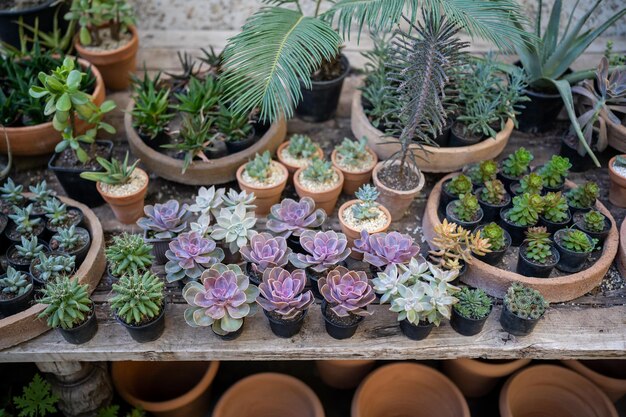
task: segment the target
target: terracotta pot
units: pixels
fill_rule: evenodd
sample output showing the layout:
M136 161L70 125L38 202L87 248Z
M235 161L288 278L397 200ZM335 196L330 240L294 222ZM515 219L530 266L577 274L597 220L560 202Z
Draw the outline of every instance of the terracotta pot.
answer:
M243 379L235 384L224 393L218 402L211 417L325 417L324 411L321 402L313 391L301 381L291 376L275 373L259 373Z
M609 201L614 205L622 208L626 207L626 178L616 173L613 167L616 157L614 156L608 163L610 183L609 194Z
M15 156L36 156L49 154L54 152L55 145L61 141L61 133L55 130L51 121L37 125L20 127L7 127L6 130L8 136L12 154ZM103 78L98 69L85 60L79 58L78 63L85 69L91 67L91 70L96 79L95 87L92 96L94 104L100 105L105 101L106 93ZM84 133L90 126L84 121L77 119L76 123L77 133ZM7 149L3 134L0 134L0 152L6 155Z
M352 195L364 184L369 183L374 167L378 161L377 155L367 146L367 151L372 155L373 159L372 164L360 171L348 171L341 168L337 161L337 152L335 149L331 154L331 160L333 164L337 169L341 170L344 176L343 194Z
M452 380L466 397L471 398L481 397L489 393L496 385L500 379L507 376L524 367L530 363L531 359L520 359L508 361L484 361L466 358L461 358L457 359L442 361L443 371Z
M356 388L363 379L371 370L375 365L375 360L325 360L321 361L316 361L316 366L322 380L327 385L339 389L351 389Z
M316 202L316 208L324 209L326 213L330 216L335 208L337 201L342 189L344 178L341 171L333 167L334 171L339 175L339 180L333 188L329 190L321 192L314 192L303 188L300 182L299 177L305 168L301 168L296 171L293 178L295 188L297 193L300 198L306 197L310 197Z
M120 396L131 405L160 417L201 417L206 416L210 406L210 394L209 390L219 367L219 362L113 362L111 370L112 379L116 389Z
M605 392L614 403L626 394L626 361L622 360L587 360L583 361L571 360L561 361L566 366L587 378L597 385L601 390Z
M371 373L361 384L356 392L352 402L351 417L360 417L405 416L418 417L470 417L470 412L466 402L458 388L446 377L438 371L423 365L412 363L397 363L382 367Z
M90 50L81 45L77 34L74 40L74 45L79 56L94 64L101 72L107 88L113 90L126 90L130 84L130 73L134 73L136 69L136 56L139 45L139 40L137 30L135 26L129 26L132 37L128 43L117 49L113 50L102 51Z
M139 168L136 168L136 172L141 173L146 179L145 185L139 190L133 194L125 196L115 196L107 193L103 190L100 182L97 182L96 186L98 191L104 200L109 204L117 219L124 224L134 224L139 218L143 216L144 201L147 191L149 182L149 178L146 172Z
M342 231L346 236L349 248L353 248L354 244L354 240L360 238L360 230L350 227L343 219L343 215L344 211L360 200L355 199L346 202L339 208L338 217ZM391 215L388 209L379 203L378 207L385 213L387 220L383 226L371 232L370 234L385 232L390 227L391 221ZM358 252L352 251L350 257L359 260L363 258L363 254Z
M535 417L539 416L562 417L570 416L583 417L618 417L617 410L606 395L590 381L578 374L568 369L553 365L537 365L518 372L507 381L500 394L499 406L501 417Z
M251 185L245 182L242 177L245 168L245 164L240 167L235 174L240 188L250 193L253 192L256 197L255 203L256 207L255 212L257 216L264 216L270 213L270 210L273 205L279 203L281 198L281 195L287 183L288 177L288 171L286 167L279 162L273 161L272 163L280 169L283 174L284 178L277 184L259 187Z
M425 180L424 175L418 171L420 178L418 186L408 191L399 191L388 187L381 182L378 177L378 174L386 162L382 161L376 164L372 173L374 185L378 188L380 195L378 201L387 208L391 216L392 221L397 221L404 217L405 213L415 198L424 186ZM392 165L396 165L400 162L396 161Z
M293 175L300 167L296 165L292 165L285 161L282 156L282 151L289 145L290 141L283 142L278 148L276 155L278 159L287 169L289 173L290 181L292 180ZM318 148L317 155L322 160L324 156L323 150L316 144Z

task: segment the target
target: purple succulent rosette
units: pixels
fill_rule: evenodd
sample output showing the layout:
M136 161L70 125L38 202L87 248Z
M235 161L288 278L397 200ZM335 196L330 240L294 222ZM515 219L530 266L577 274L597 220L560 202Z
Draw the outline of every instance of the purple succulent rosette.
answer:
M184 231L187 227L187 222L191 215L186 204L181 207L178 201L172 199L163 204L159 203L152 205L145 205L144 212L146 216L141 218L137 221L137 225L147 232L152 232L150 237L157 239L172 239L178 234Z
M286 239L280 236L274 237L268 233L263 232L255 235L251 237L249 243L244 246L239 250L244 260L250 263L253 271L262 275L268 268L281 267L286 265L292 252L287 246Z
M199 282L195 281L188 282L183 290L183 297L190 306L184 313L185 320L192 327L206 327L210 326L215 333L222 336L239 330L243 324L243 318L252 315L256 312L256 305L255 301L259 293L258 288L250 284L247 278L238 265L226 265L219 263L214 265L209 269L203 272Z
M333 231L318 232L310 231L304 231L300 237L300 244L308 254L291 254L289 259L294 266L298 268L305 268L309 267L317 272L322 272L331 268L343 261L350 255L351 251L347 246L348 243L346 237L343 233L337 233Z
M169 250L166 251L165 255L169 261L165 264L166 276L167 282L173 282L181 280L185 278L194 279L198 278L204 270L223 260L225 255L222 249L217 247L216 242L209 238L205 238L199 232L189 232L181 234L169 243Z
M266 312L273 312L279 315L285 320L291 320L296 318L299 314L308 309L314 300L313 293L309 290L304 292L307 279L305 272L301 269L297 269L291 272L279 267L266 269L263 275L263 280L259 286L260 294L256 301Z
M370 235L367 231L361 230L361 238L354 240L354 249L356 252L363 253L363 261L379 268L384 268L388 265L393 264L406 264L419 252L420 248L411 236L397 232L391 232L387 233L383 232Z
M339 317L346 317L350 315L365 316L373 314L367 311L366 307L376 299L375 293L368 281L367 275L362 271L349 271L347 268L339 266L328 273L328 275L319 279L318 284L320 292L332 311Z
M267 228L274 233L287 238L293 234L295 236L300 236L304 231L314 229L319 227L325 222L327 215L323 209L315 209L315 203L313 199L309 197L304 197L298 201L291 199L285 199L271 207L271 212L268 217Z

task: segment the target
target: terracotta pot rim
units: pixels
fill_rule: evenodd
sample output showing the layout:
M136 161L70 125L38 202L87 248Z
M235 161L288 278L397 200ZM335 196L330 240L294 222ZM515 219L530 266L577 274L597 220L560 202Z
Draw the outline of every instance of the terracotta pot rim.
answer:
M113 50L99 51L90 50L80 44L79 36L78 32L74 38L74 46L79 54L86 57L101 59L113 58L120 54L120 59L126 58L126 54L132 55L133 51L137 49L139 42L138 31L134 25L129 25L128 28L131 34L131 40L127 43Z
M587 366L578 360L565 360L567 361L562 361L567 367L579 373L583 372L588 373L597 379L607 384L616 385L621 385L626 391L626 378L624 379L617 378L605 375ZM584 374L581 375L585 376Z
M304 191L310 194L315 195L331 194L332 196L337 191L341 192L343 185L345 179L342 171L333 166L332 168L338 175L339 179L336 184L332 188L322 191L313 191L306 188L302 186L300 182L299 177L303 171L304 171L305 167L300 168L295 172L293 177L294 185Z
M456 366L465 370L471 370L471 371L484 376L498 378L509 375L514 372L522 368L531 363L531 359L514 359L506 363L495 363L483 362L473 358L458 358L454 360Z
M283 150L289 145L290 141L291 140L287 140L280 144L276 152L276 156L280 163L284 165L285 167L290 168L293 170L297 170L301 168L303 168L295 165L291 165L284 160L281 155ZM314 144L317 148L317 154L320 158L321 160L324 156L323 150L319 144L316 143Z
M333 164L337 169L341 170L344 174L344 176L355 175L359 175L368 173L372 171L379 161L378 162L378 157L372 149L368 146L366 146L367 152L371 154L373 158L372 165L359 171L348 171L343 168L338 164L337 159L337 152L335 148L331 154L331 160Z
M341 205L338 211L338 218L342 226L354 233L360 235L360 231L353 228L343 221L343 217L342 215L345 210L360 200L356 199L353 199L348 201ZM377 203L379 209L384 213L386 217L386 221L384 225L372 232L367 232L370 234L378 233L386 230L390 227L391 223L391 217L390 213L386 207L379 203Z
M387 161L379 161L375 166L372 172L372 177L376 186L390 193L394 193L403 196L411 196L416 194L420 192L424 186L425 182L425 177L422 171L418 167L417 171L420 177L418 185L414 188L410 190L396 190L389 187L383 184L378 177L379 172L385 165L390 163ZM391 165L398 165L400 161L394 161Z
M236 175L237 180L248 188L254 190L269 190L273 189L278 188L286 184L289 176L289 173L287 169L281 162L272 160L272 164L278 167L283 173L283 179L279 182L274 184L263 186L258 186L252 185L247 182L243 180L243 172L245 168L246 164L241 165L237 170Z
M116 196L106 193L103 189L100 181L96 182L96 186L98 191L102 196L114 201L129 200L134 200L134 198L145 194L149 184L149 175L141 168L137 167L135 170L143 175L146 181L143 187L137 191L135 193L123 196Z
M610 179L612 181L621 187L626 188L626 178L616 173L613 167L615 161L617 156L613 156L609 161L608 163L608 167Z

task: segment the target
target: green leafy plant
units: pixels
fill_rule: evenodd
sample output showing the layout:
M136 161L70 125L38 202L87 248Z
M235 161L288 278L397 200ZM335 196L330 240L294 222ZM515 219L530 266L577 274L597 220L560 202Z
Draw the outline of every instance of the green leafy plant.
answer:
M506 196L506 191L504 185L500 180L495 179L485 182L480 194L481 201L494 205L498 205L502 204L505 200Z
M512 208L508 210L507 215L508 219L513 223L519 226L533 226L538 223L539 215L543 213L544 205L543 198L539 195L526 193L519 196L515 196L513 199L513 204Z
M149 269L155 259L152 253L152 245L145 242L141 236L136 234L125 233L113 237L113 242L107 246L105 253L111 271L115 276L120 276L135 272L143 272Z
M494 222L491 222L483 227L480 232L480 236L489 242L491 251L500 251L506 247L506 241L504 231L499 225Z
M545 227L529 227L525 233L527 238L523 241L526 243L525 254L526 258L540 264L545 264L553 257L552 248L552 243L550 239L550 234Z
M161 86L160 71L155 77L151 77L146 70L142 80L135 75L131 75L132 79L133 97L135 103L131 113L133 126L139 133L142 137L152 140L168 131L168 125L175 115L171 110L169 101L170 97L170 89Z
M576 252L583 253L588 253L592 252L595 247L595 239L590 238L587 234L579 230L575 229L566 229L559 237L559 243L564 247L569 250Z
M311 162L301 173L301 178L315 183L321 184L325 184L331 182L335 177L335 172L330 161L326 161L322 159L315 157Z
M477 197L470 193L468 193L461 196L459 200L454 201L453 203L452 211L458 219L464 222L471 222L477 219L480 208Z
M355 219L360 221L364 221L377 218L381 212L378 208L377 210L378 205L376 202L380 194L376 187L366 184L358 189L355 193L355 195L359 201L351 206L352 213Z
M508 288L503 301L505 306L510 312L519 317L525 319L536 320L542 317L549 305L545 300L541 293L529 287L527 287L519 283L514 283Z
M610 40L606 44L604 54L604 56L608 61L611 66L620 66L626 64L626 55L619 53L613 53L614 42Z
M544 187L556 188L562 186L569 173L569 170L572 166L568 158L557 155L553 155L548 163L539 168L538 172L542 177L544 181Z
M606 217L600 212L596 210L592 210L584 214L583 218L583 222L585 229L591 232L599 233L604 231L606 226Z
M520 178L525 175L529 171L530 163L535 157L527 150L523 147L519 147L514 153L508 155L506 159L502 163L502 172L506 175L515 178Z
M372 34L373 48L361 53L366 60L364 68L366 75L364 85L360 88L364 105L364 110L373 126L385 131L388 124L388 120L394 108L394 101L393 92L389 84L389 69L388 65L391 60L392 56L391 42L393 37L383 33L375 32Z
M595 203L598 197L600 192L599 187L596 182L591 181L587 181L583 186L579 186L570 190L566 192L567 202L573 207L583 209L592 207Z
M463 317L475 320L480 320L486 317L490 314L492 307L492 299L481 289L471 289L468 287L462 287L460 291L454 295L459 300L453 307L455 311Z
M539 174L532 172L529 174L524 176L520 181L519 192L523 194L523 193L536 194L541 194L543 188L543 184L544 180Z
M0 290L3 294L14 298L19 297L31 291L33 287L32 281L27 274L17 270L10 266L8 267L4 278L0 278Z
M209 75L204 78L203 80L195 76L191 76L184 92L175 94L175 96L179 103L176 107L177 110L194 115L194 114L203 113L207 114L212 111L216 110L223 92L222 84L219 78Z
M367 149L367 139L364 137L359 140L351 140L347 138L344 138L341 144L335 148L337 152L338 158L341 164L349 167L356 168L360 167L367 163L371 157Z
M131 325L138 325L145 324L159 316L164 307L164 283L160 278L149 271L144 272L132 271L131 273L121 276L118 282L113 284L112 288L115 294L109 301L111 308L120 319L125 323Z
M266 151L262 154L256 154L254 158L248 162L245 166L245 172L252 178L261 182L265 182L270 177L271 173L271 168L272 160L269 151Z
M19 410L18 417L44 417L57 411L56 405L60 398L52 392L51 385L38 374L35 374L32 381L25 387L23 388L22 395L14 397L13 400L15 407Z
M39 318L47 318L47 325L53 328L71 329L85 322L93 312L93 303L89 297L88 284L80 284L77 279L73 279L64 274L56 280L47 282L45 287L41 290L42 296L40 303L48 305L45 309L39 316Z
M473 169L469 169L467 173L471 180L473 184L481 184L488 181L495 180L498 172L498 167L497 163L493 160L485 160L478 164L472 166Z
M314 143L309 136L296 134L290 137L289 143L286 149L291 156L296 159L312 159L316 156L318 151L318 147Z
M463 174L459 174L451 179L446 185L446 189L449 193L454 195L459 196L471 193L473 189L473 185L469 177Z
M177 143L161 145L164 148L174 149L184 154L182 174L184 174L189 167L193 162L197 158L205 162L209 162L209 158L205 155L205 151L211 148L212 144L217 140L219 134L214 132L214 119L201 113L195 114L184 114L179 134L181 140Z
M129 152L127 151L126 155L122 163L114 157L109 161L101 157L97 157L97 161L104 170L100 172L81 172L80 177L88 180L111 185L122 185L129 182L133 173L139 162L137 159L132 165L128 165Z
M79 39L81 44L85 46L98 46L102 44L102 39L100 33L101 27L107 27L109 31L111 39L119 42L121 34L129 32L129 26L134 24L134 18L132 6L124 0L74 0L69 11L65 16L65 20L77 21L79 26Z
M253 133L252 126L247 114L238 114L230 110L228 106L222 103L221 103L215 118L215 125L219 132L222 134L226 141L233 142L240 141L248 138Z
M566 198L559 192L550 192L543 197L544 205L544 209L541 215L547 220L556 223L562 223L568 220L570 216Z

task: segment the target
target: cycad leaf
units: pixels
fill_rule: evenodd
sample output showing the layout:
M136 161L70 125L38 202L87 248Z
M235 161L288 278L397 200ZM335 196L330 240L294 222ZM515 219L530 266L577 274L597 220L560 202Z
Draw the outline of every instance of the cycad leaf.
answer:
M302 97L300 80L307 88L311 88L310 74L321 65L323 59L332 59L338 52L341 40L338 34L323 20L304 16L299 12L281 8L266 8L257 12L246 22L241 33L230 39L224 54L224 76L227 99L231 100L233 112L245 113L259 107L261 120L275 121L283 114L287 117L292 116L294 106Z

